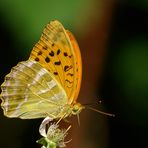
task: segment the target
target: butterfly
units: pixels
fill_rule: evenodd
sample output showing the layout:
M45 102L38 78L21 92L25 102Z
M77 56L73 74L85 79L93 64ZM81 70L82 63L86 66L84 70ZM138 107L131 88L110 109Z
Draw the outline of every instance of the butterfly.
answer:
M73 115L79 114L85 107L79 103L77 101L81 83L82 71L82 66L80 50L76 40L72 33L64 28L62 24L56 20L52 21L45 27L39 40L32 49L29 59L26 61L19 62L17 65L12 68L10 73L5 76L5 80L1 86L2 93L0 97L2 101L1 105L3 109L5 116L12 118L31 119L40 118L44 118L49 117L51 120L56 119L62 119L67 117Z

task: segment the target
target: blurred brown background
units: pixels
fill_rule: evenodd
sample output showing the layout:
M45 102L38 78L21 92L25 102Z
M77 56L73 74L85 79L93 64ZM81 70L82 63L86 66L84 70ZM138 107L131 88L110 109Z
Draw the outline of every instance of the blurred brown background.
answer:
M67 28L73 32L77 39L81 50L83 63L83 78L82 85L78 101L82 103L91 103L99 101L101 99L102 103L95 106L97 109L116 114L115 118L104 116L89 110L84 110L80 115L81 124L79 128L76 117L72 117L71 122L73 127L68 138L72 138L72 142L66 145L69 148L130 148L148 147L147 141L148 135L148 82L148 25L147 21L148 15L148 2L145 0L138 1L130 0L75 0L76 1L68 0L59 1L49 0L39 0L25 1L15 0L11 1L5 0L0 0L0 82L2 83L6 74L9 73L10 69L20 61L27 60L32 48L39 38L44 26L51 20L58 19ZM31 148L41 147L35 141L40 138L38 130L41 120L31 120L9 119L4 116L1 108L0 113L0 147Z

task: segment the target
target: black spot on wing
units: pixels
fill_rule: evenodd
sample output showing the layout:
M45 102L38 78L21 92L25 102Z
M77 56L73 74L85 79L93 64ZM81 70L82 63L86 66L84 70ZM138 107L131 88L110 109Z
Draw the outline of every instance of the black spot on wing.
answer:
M53 63L56 65L60 65L61 63L61 61L58 61Z
M42 55L42 51L40 51L39 50L38 55Z
M52 51L48 54L52 57L54 56L54 52Z
M64 65L64 70L65 72L69 71L72 67L73 66L70 66L66 65L65 67Z
M73 76L73 74L69 73L67 73L67 76Z
M58 72L54 72L54 75L58 75Z
M68 56L67 52L64 52L64 56L67 57Z
M57 55L59 55L61 51L59 48L57 51Z
M43 45L43 49L46 50L49 48L45 45L44 47Z
M35 61L37 61L38 63L39 59L38 56L37 58L36 56Z
M74 83L72 82L67 79L65 81L71 84Z
M49 57L46 57L45 59L46 63L49 63L50 61Z
M72 55L69 55L69 58L72 58Z

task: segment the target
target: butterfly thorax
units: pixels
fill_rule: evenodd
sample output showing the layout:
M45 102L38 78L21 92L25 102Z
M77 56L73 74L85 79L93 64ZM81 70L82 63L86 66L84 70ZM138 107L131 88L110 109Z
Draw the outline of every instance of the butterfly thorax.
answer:
M75 103L73 104L69 105L71 104L67 104L63 107L64 108L60 110L59 115L57 115L57 118L62 118L60 117L64 118L63 117L65 118L69 116L70 118L71 115L75 115L79 114L82 110L82 109L86 108L84 106L79 103Z

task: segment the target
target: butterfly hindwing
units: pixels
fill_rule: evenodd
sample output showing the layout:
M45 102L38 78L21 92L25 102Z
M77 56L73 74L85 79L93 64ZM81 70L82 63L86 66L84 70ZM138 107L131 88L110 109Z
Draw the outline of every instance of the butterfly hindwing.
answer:
M64 90L58 82L50 73L37 62L30 60L26 61L25 61L18 63L18 65L12 68L11 72L7 75L6 74L5 80L1 87L2 91L1 95L2 103L2 107L4 110L4 114L8 117L19 117L25 119L46 117L48 116L52 118L57 118L59 113L64 105L67 103L67 96Z

